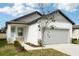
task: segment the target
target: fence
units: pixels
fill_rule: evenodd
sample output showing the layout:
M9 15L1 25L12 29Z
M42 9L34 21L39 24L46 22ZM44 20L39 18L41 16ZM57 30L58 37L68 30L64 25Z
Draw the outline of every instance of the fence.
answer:
M6 37L6 33L2 32L0 32L0 39L5 39Z

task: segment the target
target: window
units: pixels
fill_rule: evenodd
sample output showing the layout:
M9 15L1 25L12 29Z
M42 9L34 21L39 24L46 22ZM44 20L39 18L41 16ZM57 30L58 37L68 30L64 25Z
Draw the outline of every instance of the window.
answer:
M18 36L23 36L23 29L24 28L20 27L18 29Z
M15 30L15 26L11 26L11 36L14 37L16 31Z
M11 32L14 33L15 31L15 26L12 26L11 28Z

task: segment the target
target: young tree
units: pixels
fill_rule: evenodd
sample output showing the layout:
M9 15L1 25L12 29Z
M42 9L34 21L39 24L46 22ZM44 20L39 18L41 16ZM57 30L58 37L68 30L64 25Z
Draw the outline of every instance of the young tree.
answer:
M53 23L56 21L54 20L56 12L53 16L49 15L49 17L45 16L45 14L44 10L45 4L41 3L39 5L38 3L40 10L41 8L42 16L42 20L39 20L38 22L39 26L38 24L39 29L42 33L42 40L44 40L44 35L45 31L47 28L51 28L54 29L55 27L53 24L51 25L48 24ZM47 10L48 13L51 11ZM40 42L42 43L44 42ZM47 4L46 5L47 7ZM46 20L43 20L44 19ZM42 45L43 45L44 44L42 44Z

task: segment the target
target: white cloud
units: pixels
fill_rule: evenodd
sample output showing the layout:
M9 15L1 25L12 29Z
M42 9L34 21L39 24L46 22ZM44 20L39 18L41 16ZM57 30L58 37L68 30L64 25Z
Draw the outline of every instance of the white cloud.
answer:
M38 11L42 13L46 13L46 11L48 11L47 9L45 10L45 8L48 8L48 6L50 6L51 5L51 3L29 3L25 5L27 5L30 6L31 8L35 8ZM41 8L41 7L43 7ZM42 8L44 8L42 9Z
M2 12L15 16L22 16L22 15L30 13L37 10L38 11L40 10L36 9L34 8L39 8L39 6L40 4L44 6L43 7L49 6L50 4L51 3L26 3L24 4L29 6L24 6L23 3L14 3L14 6L10 7L6 6L4 8L0 8L0 12ZM56 7L58 9L64 10L70 12L76 11L77 9L77 7L79 4L75 3L57 3L52 6Z
M77 10L77 8L79 5L79 4L75 3L57 3L59 4L54 4L54 8L55 7L58 9L64 10L69 12L73 12Z
M2 12L15 16L19 16L23 14L24 12L24 14L27 13L25 14L35 11L35 9L29 7L25 7L22 3L15 3L13 7L9 7L7 6L3 8L0 8L0 12Z
M40 10L36 9L34 8L39 8L39 4L41 8L43 6L44 7L50 5L49 3L26 3L24 4L29 6L24 6L23 3L14 3L14 6L13 7L9 7L7 6L3 8L0 8L0 12L2 12L15 16L22 16L22 15L30 13L37 10L38 11ZM41 5L42 5L42 6L41 7Z
M3 12L9 14L13 16L22 16L22 15L30 13L37 10L38 11L40 10L34 8L38 8L40 6L38 5L43 5L43 7L50 5L47 3L26 3L24 4L29 6L24 6L23 3L14 3L14 6L11 7L7 6L3 7L5 8L0 8L0 12Z
M26 3L24 4L29 6L24 6L23 3L14 3L14 6L13 7L9 7L7 6L3 8L0 8L0 12L3 12L9 14L13 16L22 16L22 15L30 13L37 10L38 12L39 10L38 9L34 9L39 7L39 5L43 5L43 7L50 5L49 3Z
M25 5L28 5L32 7L37 8L42 6L43 7L49 6L51 4L49 3L29 3Z

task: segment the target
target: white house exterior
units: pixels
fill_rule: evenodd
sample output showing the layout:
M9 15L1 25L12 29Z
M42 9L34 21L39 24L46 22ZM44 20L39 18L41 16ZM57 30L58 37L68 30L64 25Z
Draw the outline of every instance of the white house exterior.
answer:
M19 18L6 23L7 25L7 29L6 33L7 37L7 42L10 43L14 43L15 40L20 39L24 41L25 43L29 42L33 44L38 45L38 41L39 39L43 41L41 42L45 45L54 44L61 44L70 43L71 42L72 34L72 26L74 23L66 16L59 10L56 11L51 13L47 15L44 16L48 18L49 19L43 18L43 17L40 13L36 12L34 12L32 13ZM50 26L55 26L55 29L48 29L50 28L45 29L44 36L44 38L42 38L42 31L40 31L38 25L39 25L38 21L41 20L42 20L42 22L46 20L49 20L51 16L52 18L54 14L55 15L54 18L55 22L53 22L55 23L51 22L48 24L48 28Z
M79 39L79 25L73 25L73 30L72 35L73 33L72 38L75 39Z

